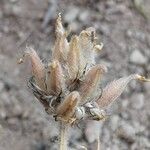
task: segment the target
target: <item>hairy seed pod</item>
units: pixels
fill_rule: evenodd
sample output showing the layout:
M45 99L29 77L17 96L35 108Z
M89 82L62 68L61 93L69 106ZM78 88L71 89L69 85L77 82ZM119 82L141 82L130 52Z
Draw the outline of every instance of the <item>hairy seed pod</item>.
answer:
M81 121L82 120L89 120L95 124L88 124L84 134L88 137L92 136L94 140L91 142L97 141L97 148L95 149L100 149L99 129L99 125L98 121L105 119L108 115L107 111L107 107L120 96L129 82L134 79L145 82L149 82L150 80L142 76L135 74L129 75L131 76L121 78L110 83L103 89L100 85L101 80L103 76L107 71L107 69L104 65L96 64L95 58L97 54L103 47L103 43L97 44L96 41L97 39L95 29L91 27L84 30L78 35L80 36L75 35L71 37L71 41L66 40L69 34L62 25L61 14L59 14L56 21L55 30L56 39L52 53L52 58L49 64L44 66L42 62L34 49L30 48L27 50L24 56L28 56L30 58L32 66L32 76L28 82L28 86L31 90L34 95L39 101L43 106L48 115L52 115L55 119L55 121L60 121L60 143L59 150L67 150L67 138L66 140L69 125L72 125ZM23 62L23 57L18 62L19 64ZM98 122L93 122L94 119ZM80 150L81 148L75 148ZM93 135L93 130L95 132Z
M126 87L129 82L134 79L139 79L140 76L136 74L133 74L127 77L124 77L117 80L115 80L108 84L103 90L103 92L101 98L98 99L97 102L99 106L99 107L104 108L102 107L106 107L116 100L122 93Z
M59 15L56 22L56 31L55 29L56 33L56 39L54 47L52 53L52 58L53 60L57 60L62 63L64 63L65 62L67 58L67 54L68 52L69 46L68 42L66 38L66 33L62 25L61 19L61 15L59 13Z
M95 29L91 27L92 28L89 28L85 30L82 31L79 36L79 40L80 50L82 54L85 61L85 64L95 64L95 50L93 49L95 45Z
M61 66L59 62L60 61L54 60L48 67L47 78L47 82L46 80L47 84L47 92L50 94L55 95L59 95L64 88L64 78Z
M45 81L45 69L44 64L43 64L35 50L33 48L29 47L29 49L28 47L25 53L25 56L28 56L30 58L32 66L32 74L34 78L37 85L43 90L47 89L46 88Z
M57 60L61 62L62 63L64 63L66 61L67 57L68 49L69 49L69 45L67 40L65 36L61 36L63 37L57 37L56 39L54 48L52 54L52 58L53 60Z
M69 121L69 120L73 115L75 112L77 106L80 100L80 96L78 92L76 91L74 91L70 93L58 107L56 111L58 117L60 117L65 121Z
M88 102L89 100L90 102L90 98L94 96L92 95L95 95L96 90L100 82L100 80L103 74L107 72L107 68L103 65L97 65L93 67L87 72L86 76L85 74L85 79L83 80L81 85L79 89L79 92L81 96L81 100L80 104L83 104Z
M69 75L69 78L73 80L78 76L79 66L79 60L80 62L79 57L80 57L79 54L78 39L78 37L77 36L73 36L70 42L69 46L69 50L67 59L67 63Z

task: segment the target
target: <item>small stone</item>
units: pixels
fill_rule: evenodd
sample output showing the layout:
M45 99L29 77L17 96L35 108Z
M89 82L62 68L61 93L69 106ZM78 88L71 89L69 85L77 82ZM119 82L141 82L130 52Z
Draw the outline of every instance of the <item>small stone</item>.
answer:
M136 133L141 134L145 133L143 132L146 131L146 127L138 122L137 121L133 121L132 123L135 129Z
M128 29L126 33L127 37L133 37L133 31L130 29Z
M36 150L45 150L46 149L46 145L42 142L36 142L38 143L34 144L33 149Z
M10 126L15 130L18 130L20 127L20 121L16 118L9 118L7 121Z
M133 143L135 140L135 135L136 131L135 131L134 127L133 127L128 123L124 121L122 121L120 126L117 131L118 138L119 136L120 138L125 140L129 143Z
M134 4L136 8L146 19L150 20L150 1L148 0L134 0Z
M18 117L22 115L23 113L23 111L20 105L16 104L13 110L12 114L14 117Z
M150 87L150 83L149 82L145 82L144 84L144 88L145 90L148 94L149 95L150 95L150 91L149 93Z
M121 112L121 117L126 120L129 119L130 115L129 117L129 112L128 114L125 110L125 112Z
M123 109L126 109L128 107L129 103L130 102L126 99L122 100L122 104L121 102L122 105L121 105Z
M118 127L119 117L116 115L115 115L111 117L111 125L110 123L111 127L111 128L114 132Z
M111 149L114 150L120 150L118 146L119 145L112 145Z
M31 111L28 107L28 109L26 109L23 111L22 118L25 119L29 118L30 114L34 113L32 111L32 109Z
M70 130L71 131L70 136L70 138L72 142L76 141L80 139L82 135L82 131L77 128L72 128L74 129Z
M0 104L3 105L10 105L11 101L9 96L7 92L5 91L1 93L1 99Z
M131 98L132 107L136 109L140 109L143 108L144 104L144 95L141 93L136 93L138 94L134 94Z
M85 22L86 20L86 23L89 17L89 13L86 9L85 11L82 11L79 16L79 20L82 22Z
M75 20L79 13L79 9L76 7L69 7L64 17L64 20L69 23L70 23Z
M139 50L135 50L131 53L130 58L130 62L135 64L142 65L146 63L147 63L147 59Z
M109 35L111 33L110 26L109 28L108 24L103 24L105 25L100 25L99 27L99 31L105 35Z
M81 25L76 21L74 21L70 23L71 30L74 32L77 32Z
M143 147L146 148L150 148L150 140L149 139L145 137L141 137L141 140L140 138L142 145L143 143Z
M86 124L85 134L86 138L89 143L92 143L97 140L97 139L100 134L100 128L102 124L99 123L101 122L93 121L88 121Z
M126 33L127 37L133 38L137 38L136 39L144 42L146 39L146 34L144 33L140 30L128 29Z
M102 133L104 141L103 141L106 145L108 142L108 140L109 142L111 137L109 136L111 136L110 134L110 130L109 129L105 127L104 129L103 127Z
M0 117L1 119L5 119L7 116L6 111L4 109L0 109Z

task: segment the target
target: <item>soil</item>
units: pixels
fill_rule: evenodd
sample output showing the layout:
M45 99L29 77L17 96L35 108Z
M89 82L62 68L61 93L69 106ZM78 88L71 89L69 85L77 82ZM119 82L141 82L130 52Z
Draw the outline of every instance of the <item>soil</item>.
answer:
M51 59L51 50L55 38L54 31L55 18L60 11L62 13L63 21L66 28L70 25L72 29L72 34L79 32L87 27L93 26L97 29L98 42L104 42L104 47L97 59L98 63L105 63L108 67L108 73L105 77L104 84L116 78L129 75L133 73L138 73L150 78L150 21L144 17L134 5L134 1L128 0L78 0L74 1L70 0L9 0L0 0L0 150L58 150L58 123L51 117L46 114L43 108L28 89L27 85L27 81L30 76L30 65L27 61L21 65L16 64L18 60L25 50L27 46L32 46L36 49L44 62ZM141 83L133 81L122 95L117 102L112 105L109 109L110 115L106 121L100 122L99 126L94 126L96 130L100 130L101 150L150 150L150 83ZM94 132L85 132L92 129L92 124L88 122L84 122L72 128L69 137L69 149L73 150L82 149L79 145L83 145L87 147L91 150L95 150L95 139Z

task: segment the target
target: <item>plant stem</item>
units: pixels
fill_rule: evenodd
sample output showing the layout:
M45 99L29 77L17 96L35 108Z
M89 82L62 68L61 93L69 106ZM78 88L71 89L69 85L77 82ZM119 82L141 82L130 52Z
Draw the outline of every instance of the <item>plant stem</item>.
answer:
M97 150L100 150L100 136L98 136L97 141Z
M68 134L67 135L68 131L68 125L63 123L64 122L60 122L60 141L59 145L60 143L59 147L60 145L59 150L67 150L67 148L68 136L67 138Z

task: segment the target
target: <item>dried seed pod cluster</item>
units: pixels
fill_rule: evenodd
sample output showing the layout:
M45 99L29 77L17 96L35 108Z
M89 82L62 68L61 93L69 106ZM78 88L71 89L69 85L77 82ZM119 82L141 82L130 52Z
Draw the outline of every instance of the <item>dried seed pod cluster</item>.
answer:
M69 43L67 39L68 32L64 30L61 20L61 16L59 13L56 23L56 39L54 47L52 53L52 58L47 67L43 64L39 57L34 49L28 48L25 55L30 58L32 65L32 76L29 81L28 85L37 99L43 104L47 113L54 116L55 120L59 120L63 122L72 124L82 119L86 119L99 120L104 119L106 116L105 108L109 105L120 96L123 91L129 82L133 79L141 80L146 81L146 79L139 75L135 74L115 80L109 84L103 89L100 86L101 79L107 71L106 66L99 64L95 64L95 56L102 48L104 44L96 45L96 36L95 29L91 27L84 30L78 35L73 35Z

